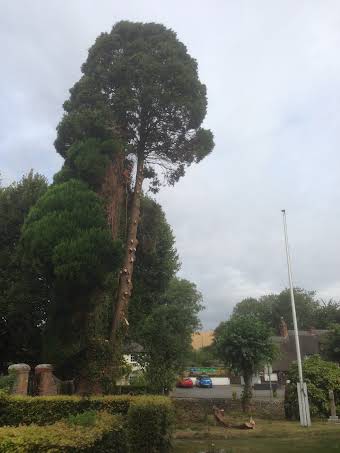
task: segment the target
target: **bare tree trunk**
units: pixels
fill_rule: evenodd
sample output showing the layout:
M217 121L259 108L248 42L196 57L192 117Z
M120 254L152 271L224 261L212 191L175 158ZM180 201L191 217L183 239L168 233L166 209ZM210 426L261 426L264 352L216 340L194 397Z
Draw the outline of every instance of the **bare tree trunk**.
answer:
M250 373L244 373L243 377L244 379L244 388L243 390L241 400L242 398L242 404L243 412L249 412L250 410L251 401L252 397L252 374Z
M111 340L114 340L117 334L118 329L122 321L124 321L124 325L128 326L127 313L128 305L132 291L132 277L137 245L137 231L140 218L141 191L143 182L144 158L141 154L138 157L135 185L130 209L128 233L127 237L125 254L123 266L120 272L120 278L119 282L118 295L113 316L111 335Z
M113 240L118 239L121 223L121 218L122 208L126 195L126 186L127 182L124 178L124 152L118 154L110 164L106 172L104 180L99 194L104 197L108 224L111 230Z

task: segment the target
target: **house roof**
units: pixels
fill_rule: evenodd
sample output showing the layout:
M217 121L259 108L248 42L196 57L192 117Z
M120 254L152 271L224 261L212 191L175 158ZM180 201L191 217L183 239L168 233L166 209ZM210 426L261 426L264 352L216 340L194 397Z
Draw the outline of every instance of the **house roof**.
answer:
M274 371L287 371L292 362L297 361L294 331L288 329L288 336L286 337L278 336L272 337L273 341L279 346L280 353L278 358L273 362L272 367ZM301 355L302 359L307 356L321 353L320 352L320 344L321 336L328 332L326 330L315 330L311 331L299 331L299 339Z
M142 353L144 350L142 346L138 343L131 341L132 342L125 343L122 348L123 355L124 354L133 354Z

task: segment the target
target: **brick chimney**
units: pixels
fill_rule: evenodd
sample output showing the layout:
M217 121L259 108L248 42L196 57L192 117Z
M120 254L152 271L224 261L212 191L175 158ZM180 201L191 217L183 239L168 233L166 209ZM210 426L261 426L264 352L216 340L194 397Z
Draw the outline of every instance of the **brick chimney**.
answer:
M281 337L286 338L288 337L288 330L286 322L285 322L283 317L281 317L279 327L279 332Z

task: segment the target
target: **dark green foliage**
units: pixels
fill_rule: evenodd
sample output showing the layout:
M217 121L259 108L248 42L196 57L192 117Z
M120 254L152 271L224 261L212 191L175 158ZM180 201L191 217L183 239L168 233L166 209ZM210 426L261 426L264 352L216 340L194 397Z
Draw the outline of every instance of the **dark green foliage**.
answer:
M94 410L90 410L82 413L79 413L75 415L69 415L65 420L69 425L84 426L92 426L95 424L96 418L96 413Z
M222 323L216 328L214 340L216 350L219 356L230 369L237 373L241 373L245 372L253 374L260 369L263 365L271 362L274 355L275 349L270 337L272 331L261 321L251 315L244 315L235 317L228 321Z
M5 371L9 363L18 362L31 363L40 357L41 341L41 330L39 326L46 317L45 311L46 295L46 284L42 279L38 279L30 268L22 269L18 245L20 238L20 233L26 216L31 208L47 189L47 182L44 177L31 171L18 182L6 187L0 187L0 310L1 314L0 321L0 371Z
M22 234L22 244L24 251L24 259L39 273L43 275L53 284L56 289L68 289L74 293L83 290L87 291L103 283L107 273L118 264L120 256L119 245L113 243L107 226L103 207L100 200L95 193L87 189L85 185L78 181L72 180L63 184L52 186L31 211L25 223Z
M283 317L289 329L293 329L290 295L290 291L286 289L279 294L272 294L263 296L258 299L252 298L245 299L235 306L233 312L233 316L248 314L252 314L260 319L269 325L278 333L279 326L281 317ZM303 330L311 328L326 329L332 323L340 321L340 304L331 300L326 303L316 299L314 291L309 291L299 288L294 288L294 294L297 316L299 323L299 328Z
M232 317L229 321L223 322L216 328L214 338L214 343L217 355L231 371L243 375L245 383L243 395L244 408L247 409L252 396L251 387L251 377L262 367L267 364L271 363L276 354L276 349L271 340L271 331L266 324L253 315L240 315Z
M121 417L111 415L104 412L96 414L92 425L70 424L69 420L65 421L59 421L51 425L42 427L34 425L16 427L8 427L0 428L0 451L5 453L16 452L28 453L33 451L37 453L50 452L106 452L113 451L117 453L123 453L127 451L125 434L123 430L123 421Z
M174 420L174 410L170 399L159 397L149 397L140 397L133 400L128 410L127 421L128 431L127 429L129 448L130 453L165 453L171 451L171 437Z
M17 428L11 427L0 428L0 451L65 451L79 451L106 451L138 453L164 453L169 451L174 420L174 413L171 400L165 397L147 396L138 397L124 396L117 396L90 398L68 397L63 396L34 398L28 397L11 397L0 395L1 410L0 415L0 425L6 425L21 426ZM28 427L22 425L36 423ZM5 445L13 449L6 450Z
M162 25L152 23L146 24L123 21L116 24L110 33L102 33L91 48L86 62L82 67L83 76L70 91L70 99L64 103L65 114L58 128L58 137L55 143L56 149L62 156L67 157L69 148L75 143L86 138L92 137L104 139L115 136L123 137L127 144L127 153L131 152L148 158L150 165L166 163L166 167L162 166L166 179L173 184L184 172L185 166L199 161L213 149L213 138L211 132L200 127L206 113L206 88L198 79L196 60L190 57L184 45L178 41L175 33Z
M98 104L98 108L86 107L86 102L87 94L83 97L85 101L83 105L78 106L78 108L71 111L70 108L69 101L65 101L64 108L68 113L64 115L63 119L57 128L58 135L55 144L57 150L63 157L67 158L68 156L66 151L74 144L92 138L98 139L103 141L112 139L112 119L109 110L106 110L104 105ZM90 88L90 84L86 85Z
M327 329L333 324L340 324L340 303L331 299L326 302L322 300L317 302L319 305L317 310L316 317L316 321L314 327L322 329Z
M311 417L325 417L330 415L329 402L329 390L333 390L336 403L340 405L340 369L336 364L322 360L319 356L311 356L303 360L303 377L307 385ZM286 387L285 400L285 411L287 418L299 419L299 414L297 392L296 385L298 381L298 368L295 362L289 369L287 377L290 382Z
M164 292L172 279L179 268L179 263L177 251L175 247L175 240L171 228L167 222L163 211L160 205L150 198L144 197L142 200L141 219L138 231L138 239L139 243L137 248L136 261L134 268L133 281L134 292L129 309L129 321L131 325L130 331L133 337L143 323L145 318L159 302L159 298Z
M209 346L203 347L197 350L192 350L189 354L187 360L187 366L202 367L215 367L220 362L216 357L213 346Z
M340 324L331 324L328 333L323 337L323 341L321 347L322 351L322 355L324 355L327 359L335 362L340 363Z
M66 159L62 170L54 176L54 183L61 183L69 180L73 178L83 181L89 185L93 190L98 191L103 183L104 177L108 167L114 155L120 151L121 147L118 141L110 140L103 141L95 138L88 138L88 139L74 143L68 150Z
M277 296L274 295L262 296L259 300L252 298L247 298L235 305L232 316L247 315L253 315L260 319L269 325L273 325L273 318L272 314L274 301L276 300Z
M121 395L99 397L83 398L76 396L66 396L34 397L8 396L4 394L0 394L0 402L1 406L0 419L0 425L11 425L16 426L20 424L27 424L34 423L38 425L44 425L53 423L70 415L74 415L88 411L106 411L113 415L118 414L126 415L131 402L134 397L128 395L120 396Z
M198 314L202 307L202 297L194 284L186 280L174 278L168 288L145 320L140 330L139 341L144 350L141 360L146 369L146 376L149 388L158 393L167 393L173 386L177 376L183 369L187 356L191 349L191 335L200 326Z
M71 180L65 183L51 186L30 212L23 227L21 241L24 262L48 283L50 290L47 323L45 329L45 358L60 367L69 369L70 363L76 355L85 351L91 339L88 330L89 313L94 310L100 301L100 294L106 290L109 275L117 269L120 263L122 251L121 243L112 241L110 231L107 225L103 205L99 197L82 182L75 180Z
M0 392L3 392L7 394L10 394L13 388L13 385L16 379L14 373L7 375L0 375Z

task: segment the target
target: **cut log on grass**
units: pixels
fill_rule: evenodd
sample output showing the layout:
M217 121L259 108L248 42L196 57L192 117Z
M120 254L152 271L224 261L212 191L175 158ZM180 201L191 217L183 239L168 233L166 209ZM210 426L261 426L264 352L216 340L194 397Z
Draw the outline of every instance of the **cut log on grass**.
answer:
M240 424L233 424L228 422L224 417L224 410L221 410L215 406L213 406L214 416L214 417L218 424L226 428L247 429L254 429L255 427L255 421L254 421L251 416L249 422L247 422Z

